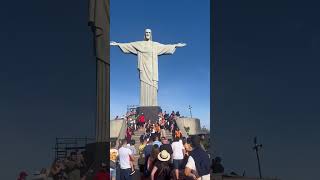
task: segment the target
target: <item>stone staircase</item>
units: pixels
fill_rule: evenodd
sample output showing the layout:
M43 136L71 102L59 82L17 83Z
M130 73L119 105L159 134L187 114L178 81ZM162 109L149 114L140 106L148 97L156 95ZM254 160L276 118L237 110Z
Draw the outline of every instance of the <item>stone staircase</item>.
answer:
M145 129L142 129L140 130L135 131L133 136L132 137L133 140L135 140L135 146L134 144L136 151L137 149L137 154L133 157L135 157L134 165L136 169L140 168L138 166L138 157L139 159L138 149L141 143L140 142L140 137L143 133L144 135ZM166 136L164 136L168 139L172 139L172 135L170 131L169 130L165 130L165 132Z

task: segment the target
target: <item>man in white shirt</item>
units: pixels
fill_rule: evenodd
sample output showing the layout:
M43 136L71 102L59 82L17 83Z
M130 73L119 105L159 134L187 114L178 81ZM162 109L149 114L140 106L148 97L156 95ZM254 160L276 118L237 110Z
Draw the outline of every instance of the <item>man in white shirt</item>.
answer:
M134 144L135 146L135 141L133 140L131 140L130 144L127 144L127 148L129 148L132 152L132 154L133 156L137 154L136 150ZM130 175L133 175L135 172L135 168L133 162L132 161L130 162L131 166L131 171Z
M124 139L122 142L122 146L119 150L118 152L119 152L120 170L120 180L130 180L132 179L130 175L131 171L131 168L130 161L134 161L134 159L132 151L128 148L127 147L127 140Z
M179 138L175 138L174 141L171 146L172 146L173 154L172 153L173 164L175 172L176 179L179 179L179 170L183 169L182 165L185 153L185 149L182 143Z

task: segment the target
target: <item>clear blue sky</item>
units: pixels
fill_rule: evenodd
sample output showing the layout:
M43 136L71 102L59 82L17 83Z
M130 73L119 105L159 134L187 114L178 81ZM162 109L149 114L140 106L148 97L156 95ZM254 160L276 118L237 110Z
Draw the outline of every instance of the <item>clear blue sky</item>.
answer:
M183 4L179 1L166 0L162 1L154 1L140 0L136 1L118 0L116 1L111 1L111 40L119 42L130 42L143 40L144 29L148 28L152 29L153 36L153 40L165 44L182 42L187 43L186 47L177 49L173 55L163 56L159 57L159 92L158 101L163 110L170 111L175 110L186 116L190 116L188 105L192 105L192 116L200 119L202 124L209 128L210 102L210 36L210 13L209 0L203 0L196 3L192 0L185 0ZM112 47L110 51L111 55L111 115L112 119L117 115L125 114L127 105L139 105L139 81L137 69L137 57L133 55L123 54L121 50L117 47Z

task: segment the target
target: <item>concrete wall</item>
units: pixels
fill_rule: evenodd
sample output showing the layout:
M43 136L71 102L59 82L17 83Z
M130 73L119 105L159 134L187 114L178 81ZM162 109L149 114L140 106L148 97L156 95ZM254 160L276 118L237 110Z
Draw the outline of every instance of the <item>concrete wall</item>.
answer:
M115 120L111 120L110 123L110 138L118 138L122 139L125 138L126 126L126 121L122 119L119 119Z
M184 136L188 135L187 134L184 127L190 127L189 134L190 135L200 134L201 133L201 129L200 120L198 118L194 118L185 117L181 118L178 118L176 121L177 124L183 135Z

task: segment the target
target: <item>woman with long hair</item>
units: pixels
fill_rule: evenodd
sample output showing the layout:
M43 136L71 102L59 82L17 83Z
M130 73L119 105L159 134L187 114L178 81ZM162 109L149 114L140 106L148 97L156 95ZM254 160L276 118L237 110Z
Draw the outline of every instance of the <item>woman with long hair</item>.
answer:
M165 150L163 150L158 154L157 159L158 161L155 163L153 168L151 172L151 180L169 180L170 178L170 171L171 173L170 164L170 154Z
M153 168L155 163L156 163L158 155L160 152L159 146L156 144L154 145L153 146L152 151L149 157L148 156L147 165L147 176L149 176L151 171L152 171Z
M131 142L132 134L131 128L129 127L127 127L126 134L126 136L127 142Z

